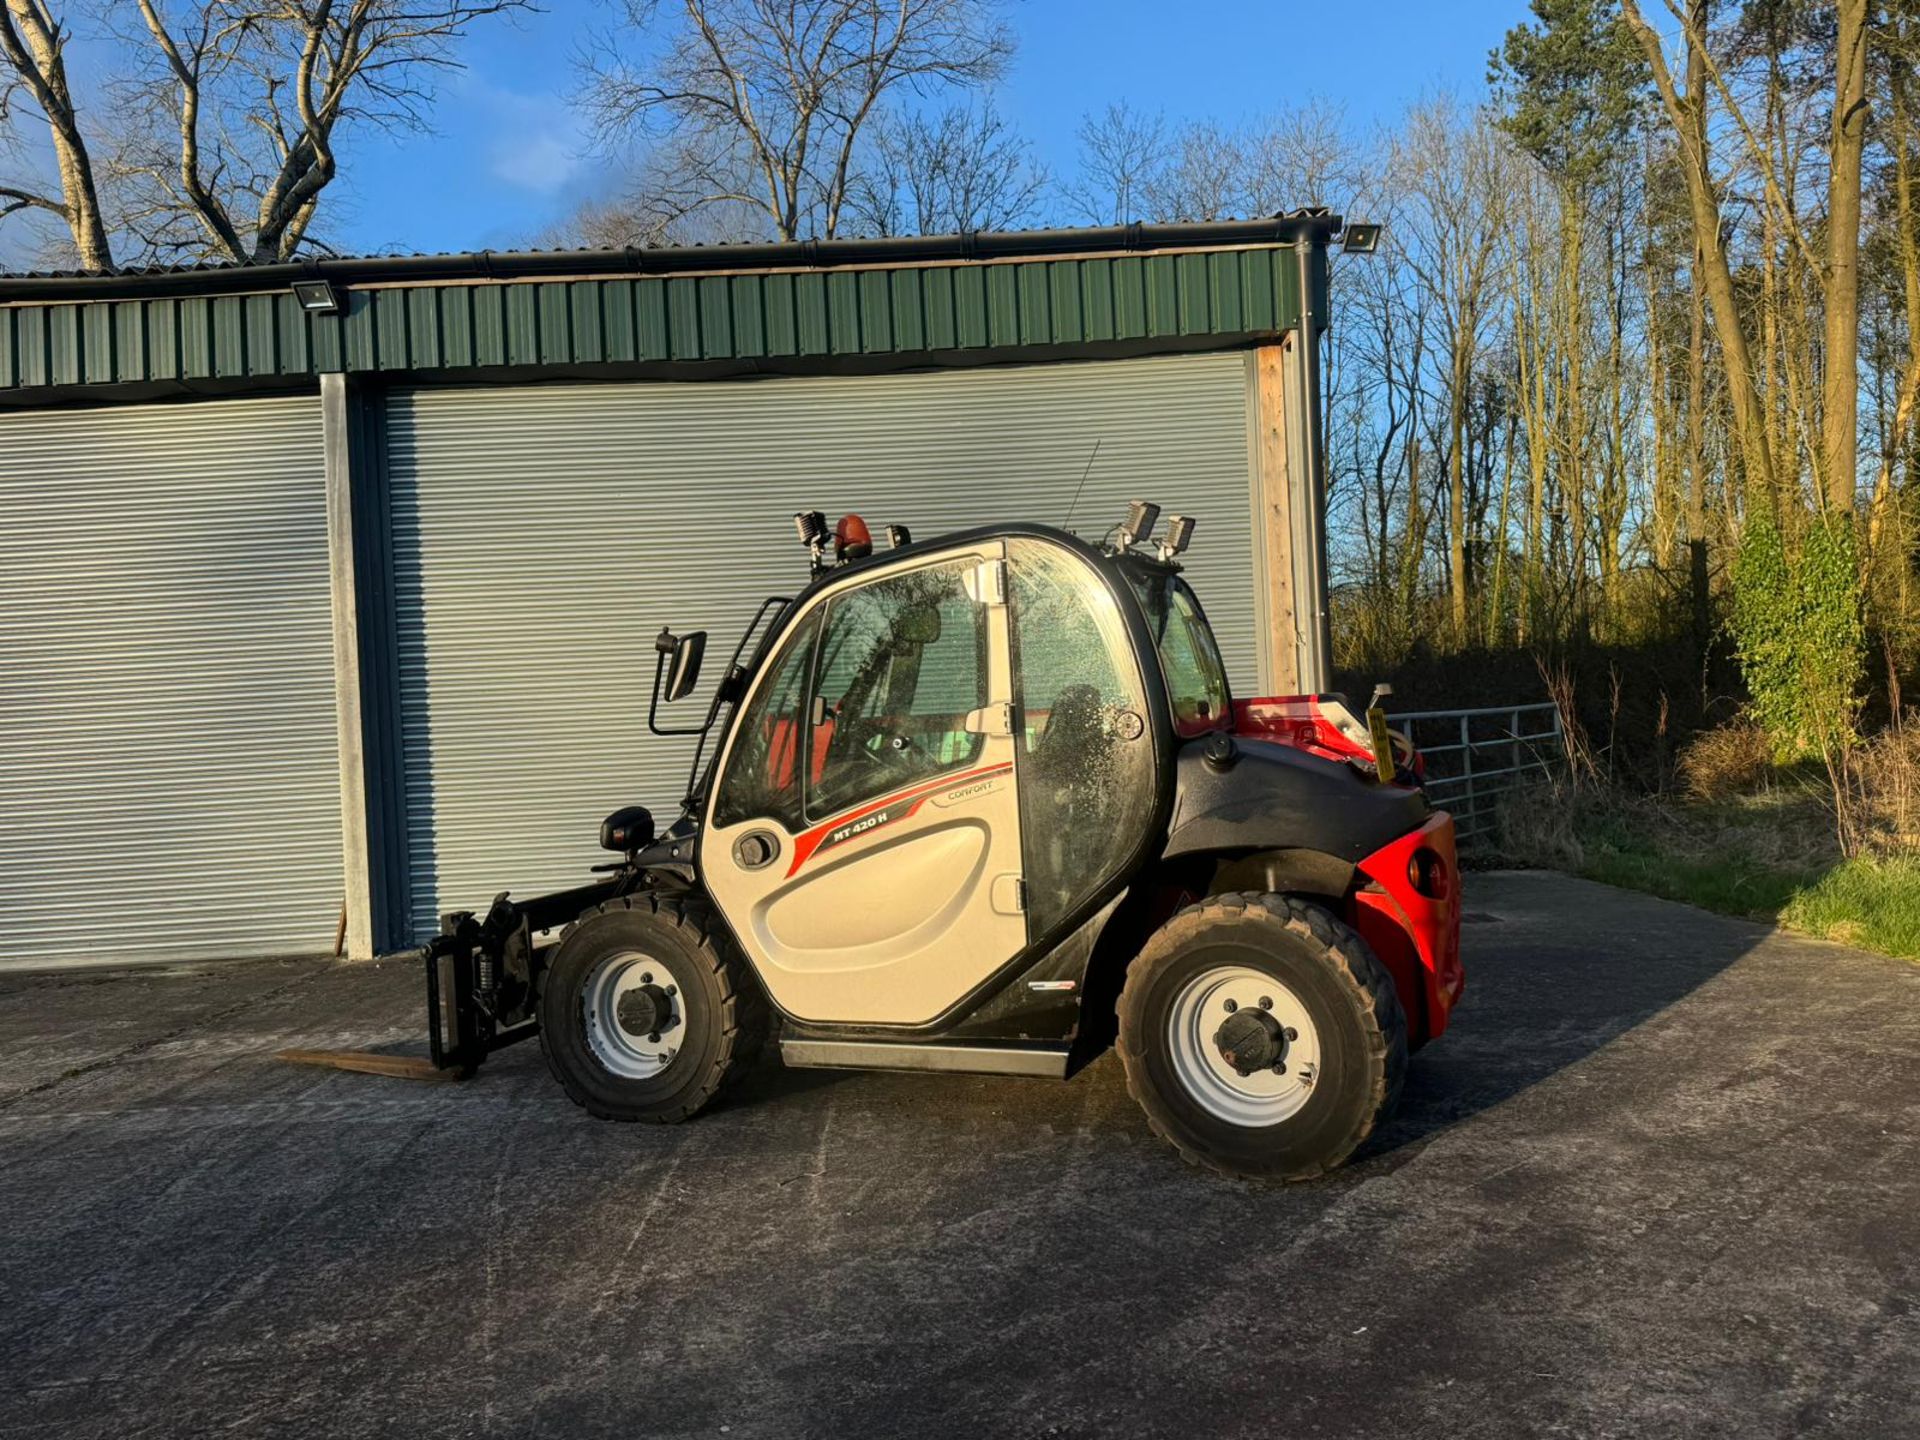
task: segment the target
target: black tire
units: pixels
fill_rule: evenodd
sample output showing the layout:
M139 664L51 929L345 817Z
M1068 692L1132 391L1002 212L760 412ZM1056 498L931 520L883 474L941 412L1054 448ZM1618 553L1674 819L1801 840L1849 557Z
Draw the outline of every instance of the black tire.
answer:
M1188 1162L1234 1176L1275 1180L1314 1179L1340 1166L1391 1111L1398 1099L1408 1054L1406 1020L1389 974L1357 932L1317 906L1287 896L1257 893L1219 895L1179 912L1153 935L1130 966L1118 1005L1119 1047L1129 1089L1155 1133L1173 1144ZM1175 1004L1193 982L1226 966L1257 970L1284 985L1314 1023L1319 1066L1301 1107L1276 1124L1238 1124L1201 1104L1173 1060Z
M543 976L539 1001L540 1041L549 1069L573 1101L600 1119L675 1123L692 1117L753 1066L762 1049L767 1031L767 1010L757 981L723 925L700 896L681 894L637 894L606 902L587 913L567 931ZM626 951L656 958L684 982L676 988L676 1052L657 1073L641 1078L618 1074L604 1064L589 1041L585 999L588 982L602 964Z

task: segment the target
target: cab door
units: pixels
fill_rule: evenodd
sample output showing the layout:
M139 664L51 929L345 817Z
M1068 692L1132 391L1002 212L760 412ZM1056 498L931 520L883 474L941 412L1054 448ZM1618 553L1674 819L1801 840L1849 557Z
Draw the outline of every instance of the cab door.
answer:
M915 1024L931 1021L1013 958L1026 944L1004 544L990 541L817 595L757 678L721 759L699 863L707 889L780 1008L798 1019L820 1023Z

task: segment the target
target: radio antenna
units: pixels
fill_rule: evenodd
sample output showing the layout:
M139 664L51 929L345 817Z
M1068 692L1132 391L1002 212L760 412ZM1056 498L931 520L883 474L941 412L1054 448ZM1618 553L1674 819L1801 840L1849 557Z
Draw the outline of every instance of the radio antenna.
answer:
M1069 529L1078 501L1095 462L1102 442L1100 438L1096 438L1092 451L1067 513L1066 519L1061 528Z

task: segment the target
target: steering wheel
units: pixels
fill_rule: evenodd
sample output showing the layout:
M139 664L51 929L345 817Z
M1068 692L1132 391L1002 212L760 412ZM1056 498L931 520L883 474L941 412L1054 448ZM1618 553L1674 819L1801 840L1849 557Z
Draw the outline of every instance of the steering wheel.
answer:
M904 733L891 730L883 717L873 717L848 728L835 736L834 751L851 762L856 759L869 771L879 771L891 776L916 769L914 740Z

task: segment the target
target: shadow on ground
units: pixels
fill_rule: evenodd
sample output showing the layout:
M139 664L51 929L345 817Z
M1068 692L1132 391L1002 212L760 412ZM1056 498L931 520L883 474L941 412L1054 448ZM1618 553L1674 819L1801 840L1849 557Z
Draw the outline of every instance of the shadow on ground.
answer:
M1473 876L1469 995L1451 1033L1413 1061L1401 1114L1345 1173L1318 1185L1265 1189L1191 1172L1148 1134L1108 1056L1070 1083L761 1071L729 1106L675 1129L596 1124L566 1104L531 1046L503 1053L466 1086L430 1086L276 1066L272 1049L387 1045L416 1033L416 976L409 966L258 965L125 979L9 981L0 986L0 1348L0 1431L52 1436L189 1434L826 1435L1916 1434L1920 1336L1912 1306L1920 1241L1920 969L1553 875Z

